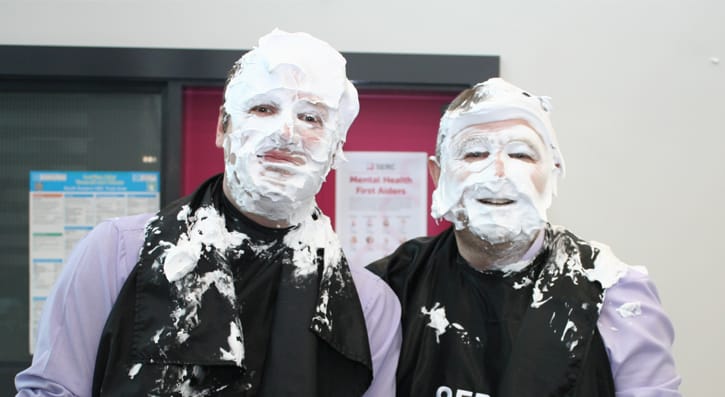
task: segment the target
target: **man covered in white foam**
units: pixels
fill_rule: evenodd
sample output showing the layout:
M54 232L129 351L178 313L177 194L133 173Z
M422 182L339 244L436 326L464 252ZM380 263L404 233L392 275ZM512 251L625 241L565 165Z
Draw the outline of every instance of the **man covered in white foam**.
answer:
M630 267L616 258L606 245L583 240L566 229L548 224L547 212L556 191L556 185L565 167L550 118L551 99L534 95L496 77L462 92L450 105L441 119L435 154L429 161L429 169L436 186L432 200L432 217L452 221L453 227L438 236L411 240L400 247L394 254L368 266L383 277L400 297L403 308L404 342L398 370L398 393L402 395L471 396L679 396L680 379L675 370L671 350L673 327L661 307L655 288L643 268ZM427 307L438 307L436 319ZM466 338L461 337L460 329L466 330Z
M291 35L275 32L262 38L259 47L238 61L228 80L215 143L224 149L226 164L224 190L242 212L269 226L285 226L300 223L300 218L312 212L315 206L314 198L334 162L344 160L342 149L347 131L359 110L357 91L345 75L345 59L325 42L313 40L307 35Z
M356 89L346 77L346 59L328 44L305 33L290 33L274 30L234 64L228 77L215 138L216 145L224 152L225 172L204 182L193 195L174 201L154 216L148 214L106 221L97 227L75 249L44 309L33 365L15 378L19 396L119 396L142 395L211 396L394 396L394 375L401 341L399 300L384 282L365 269L349 267L327 217L317 208L314 198L335 162L343 160L342 145L359 108Z

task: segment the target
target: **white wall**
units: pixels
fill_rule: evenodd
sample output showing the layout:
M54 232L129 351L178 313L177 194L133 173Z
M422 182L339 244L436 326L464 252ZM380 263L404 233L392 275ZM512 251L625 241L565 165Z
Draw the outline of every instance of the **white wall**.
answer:
M725 356L725 301L721 298L725 269L717 258L724 220L725 166L725 3L721 0L473 0L451 1L396 0L265 0L261 1L179 0L0 0L0 44L217 48L250 48L259 36L277 26L286 30L304 30L325 39L342 51L501 55L503 77L536 93L554 97L554 121L569 170L551 214L554 222L569 226L582 236L609 243L620 257L631 264L646 265L659 288L663 304L672 317L677 333L675 352L686 396L715 395L720 387L720 359Z

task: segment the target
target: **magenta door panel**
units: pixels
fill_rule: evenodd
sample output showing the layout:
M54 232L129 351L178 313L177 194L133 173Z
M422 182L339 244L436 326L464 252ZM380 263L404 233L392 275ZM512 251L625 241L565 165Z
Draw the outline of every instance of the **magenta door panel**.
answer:
M360 90L360 114L350 129L344 149L348 151L405 151L426 152L431 156L434 151L439 118L443 107L452 100L456 93L425 92L375 91ZM214 137L219 107L222 101L222 90L219 86L210 88L186 88L184 92L182 190L184 194L189 194L202 182L210 176L223 171L223 158L222 151L214 146ZM335 176L333 170L317 196L318 205L331 219L333 227L335 223L334 193L335 189ZM449 226L446 222L437 223L429 217L428 222L428 234L436 234ZM433 182L429 181L427 201L430 206L430 194L433 189Z
M223 172L224 168L222 150L215 146L215 136L218 113L222 100L222 87L200 88L185 88L183 94L183 129L182 184L182 195L189 194L206 179L215 174Z

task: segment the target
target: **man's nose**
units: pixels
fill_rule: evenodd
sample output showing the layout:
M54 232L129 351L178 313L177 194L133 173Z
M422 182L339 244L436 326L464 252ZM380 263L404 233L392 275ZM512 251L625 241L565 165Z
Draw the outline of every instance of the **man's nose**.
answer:
M501 178L505 176L505 164L503 158L504 154L499 152L494 161L495 172L495 176Z
M291 142L294 138L296 134L295 135L295 130L294 121L290 120L289 120L285 122L284 122L281 129L281 137L286 140Z

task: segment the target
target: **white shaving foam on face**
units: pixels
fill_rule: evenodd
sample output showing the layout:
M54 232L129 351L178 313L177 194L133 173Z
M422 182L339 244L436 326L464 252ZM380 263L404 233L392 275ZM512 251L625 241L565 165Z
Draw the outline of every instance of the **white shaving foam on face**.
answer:
M231 129L227 132L223 143L225 154L225 192L239 209L288 225L295 225L311 211L314 198L334 162L344 160L342 149L347 130L358 113L359 105L355 88L346 78L345 59L329 45L304 33L288 33L276 30L260 39L258 47L244 55L237 63L236 73L230 78L225 93L224 111L230 116ZM272 150L280 150L296 156L305 162L267 162L264 155ZM307 115L321 122L322 128L311 133ZM270 110L260 115L252 110L261 105Z
M639 316L642 314L641 306L641 302L637 301L625 303L620 306L616 310L621 317L625 318L629 318Z
M311 212L314 204L314 196L320 189L331 166L333 142L320 143L321 149L315 149L325 152L324 161L315 160L311 152L301 147L291 147L288 143L275 142L281 134L278 130L265 132L261 130L245 130L240 128L226 134L224 142L225 164L225 186L229 197L239 209L288 224L295 224ZM269 162L264 158L265 154L273 150L280 150L303 161L302 165L285 162Z
M343 56L328 44L305 33L290 33L277 30L261 38L257 47L243 56L238 62L240 67L235 75L231 76L225 98L225 107L245 102L256 95L281 88L302 92L313 93L327 106L332 109L339 109L342 113L341 127L344 132L357 114L359 107L356 90L347 79L345 68L346 62ZM230 96L229 89L233 89Z
M493 244L514 241L527 241L532 239L544 225L547 219L546 211L551 203L555 167L550 154L537 134L528 126L518 123L510 123L503 125L479 125L471 126L451 135L441 143L441 172L437 187L433 194L431 214L434 218L444 218L452 222L458 230L466 228L479 237ZM544 185L540 192L532 179L538 174ZM489 204L489 201L508 202L504 205ZM534 157L534 162L520 156Z
M437 142L437 148L451 134L455 133L470 125L517 119L524 120L536 130L551 151L552 156L562 176L564 172L564 162L557 143L556 135L550 120L550 113L552 109L551 98L544 96L537 96L523 90L500 78L492 78L484 82L476 84L472 89L472 94L465 103L460 103L451 110L447 110L441 120Z

